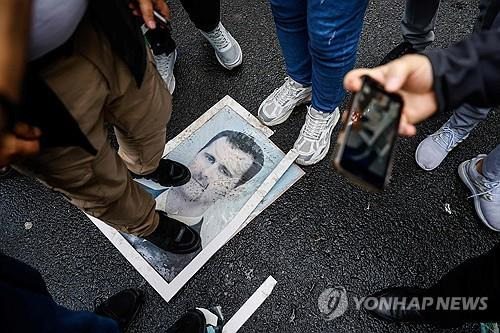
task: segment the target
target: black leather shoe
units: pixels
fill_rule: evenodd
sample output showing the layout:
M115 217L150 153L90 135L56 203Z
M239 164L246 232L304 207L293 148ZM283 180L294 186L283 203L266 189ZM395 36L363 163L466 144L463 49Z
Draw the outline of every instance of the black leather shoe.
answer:
M139 175L131 172L132 178L136 179L143 178L153 181L165 187L170 187L181 186L185 184L190 180L191 176L189 169L185 166L178 162L167 159L161 159L159 165L157 169L151 173L144 175Z
M144 237L144 238L163 250L178 254L188 254L197 251L201 246L201 240L199 234L193 229L179 221L168 217L166 213L161 211L157 211L160 217L159 225L153 233Z
M407 288L401 287L399 288L391 288L385 289L367 297L363 305L368 312L377 317L392 322L413 322L424 321L419 306L415 307L415 301L411 304L412 299L418 298L418 304L422 304L423 289L413 288Z
M384 65L403 56L407 54L413 54L418 52L412 45L411 43L405 41L401 43L391 50L383 59L380 63L380 65Z
M110 318L116 321L121 331L125 332L136 317L144 302L143 293L138 289L126 289L112 296L100 304L95 304L94 312L98 315Z
M211 328L210 332L221 333L225 322L221 312L221 308L219 306L209 309L203 309L199 308L190 310L174 323L167 331L167 333L203 333L207 332L209 327Z

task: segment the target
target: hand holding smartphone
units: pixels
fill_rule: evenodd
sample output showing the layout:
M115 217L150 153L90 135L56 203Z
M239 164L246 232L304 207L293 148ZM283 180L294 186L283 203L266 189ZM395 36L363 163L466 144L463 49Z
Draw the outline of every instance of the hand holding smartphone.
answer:
M165 18L159 13L155 10L153 12L156 23L162 28L168 30L170 33L172 30L170 21Z
M369 77L364 76L362 89L356 94L344 128L339 137L336 149L336 155L333 162L337 169L355 183L368 190L382 191L389 181L392 167L392 154L397 138L398 128L403 104L403 100L398 94L386 92L380 84Z

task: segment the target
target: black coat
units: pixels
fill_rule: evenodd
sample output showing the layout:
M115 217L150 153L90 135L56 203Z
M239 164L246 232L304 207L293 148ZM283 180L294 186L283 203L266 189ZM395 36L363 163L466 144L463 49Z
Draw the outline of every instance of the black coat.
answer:
M500 28L499 1L494 1L491 9L487 14L483 23L489 31L478 32L473 34L461 42L447 49L436 49L424 52L432 64L434 80L434 88L438 102L439 110L451 110L465 103L480 107L492 107L500 105Z

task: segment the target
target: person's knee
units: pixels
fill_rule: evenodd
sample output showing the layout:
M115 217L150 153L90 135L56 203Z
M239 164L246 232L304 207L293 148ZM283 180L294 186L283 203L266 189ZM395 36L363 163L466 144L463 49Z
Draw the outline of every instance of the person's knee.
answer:
M351 62L355 58L358 44L358 37L351 32L344 32L340 29L336 29L325 29L309 32L310 43L309 46L310 52L312 57L320 61L324 61L329 63L332 65Z

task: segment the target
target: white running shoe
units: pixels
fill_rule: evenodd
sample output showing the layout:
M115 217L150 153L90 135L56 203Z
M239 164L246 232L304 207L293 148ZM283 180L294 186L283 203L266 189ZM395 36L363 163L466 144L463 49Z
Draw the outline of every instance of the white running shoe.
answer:
M207 39L214 49L216 57L219 63L225 68L229 70L233 69L241 65L242 61L242 53L240 45L238 43L219 21L218 25L215 29L208 33L201 30L200 31L205 38Z
M298 151L299 155L296 161L297 163L305 166L315 164L324 158L329 151L332 132L340 117L340 112L337 107L332 113L326 113L317 111L311 106L309 105L305 123L302 128L299 137L293 147Z
M273 91L261 104L258 111L258 117L264 125L272 126L280 124L287 120L296 106L307 102L311 100L312 86L306 87L295 81L291 77L286 77L283 85Z
M168 55L164 53L159 55L154 55L154 59L156 64L156 67L166 85L168 90L172 95L175 89L175 85L174 68L177 56L177 49L176 49Z

